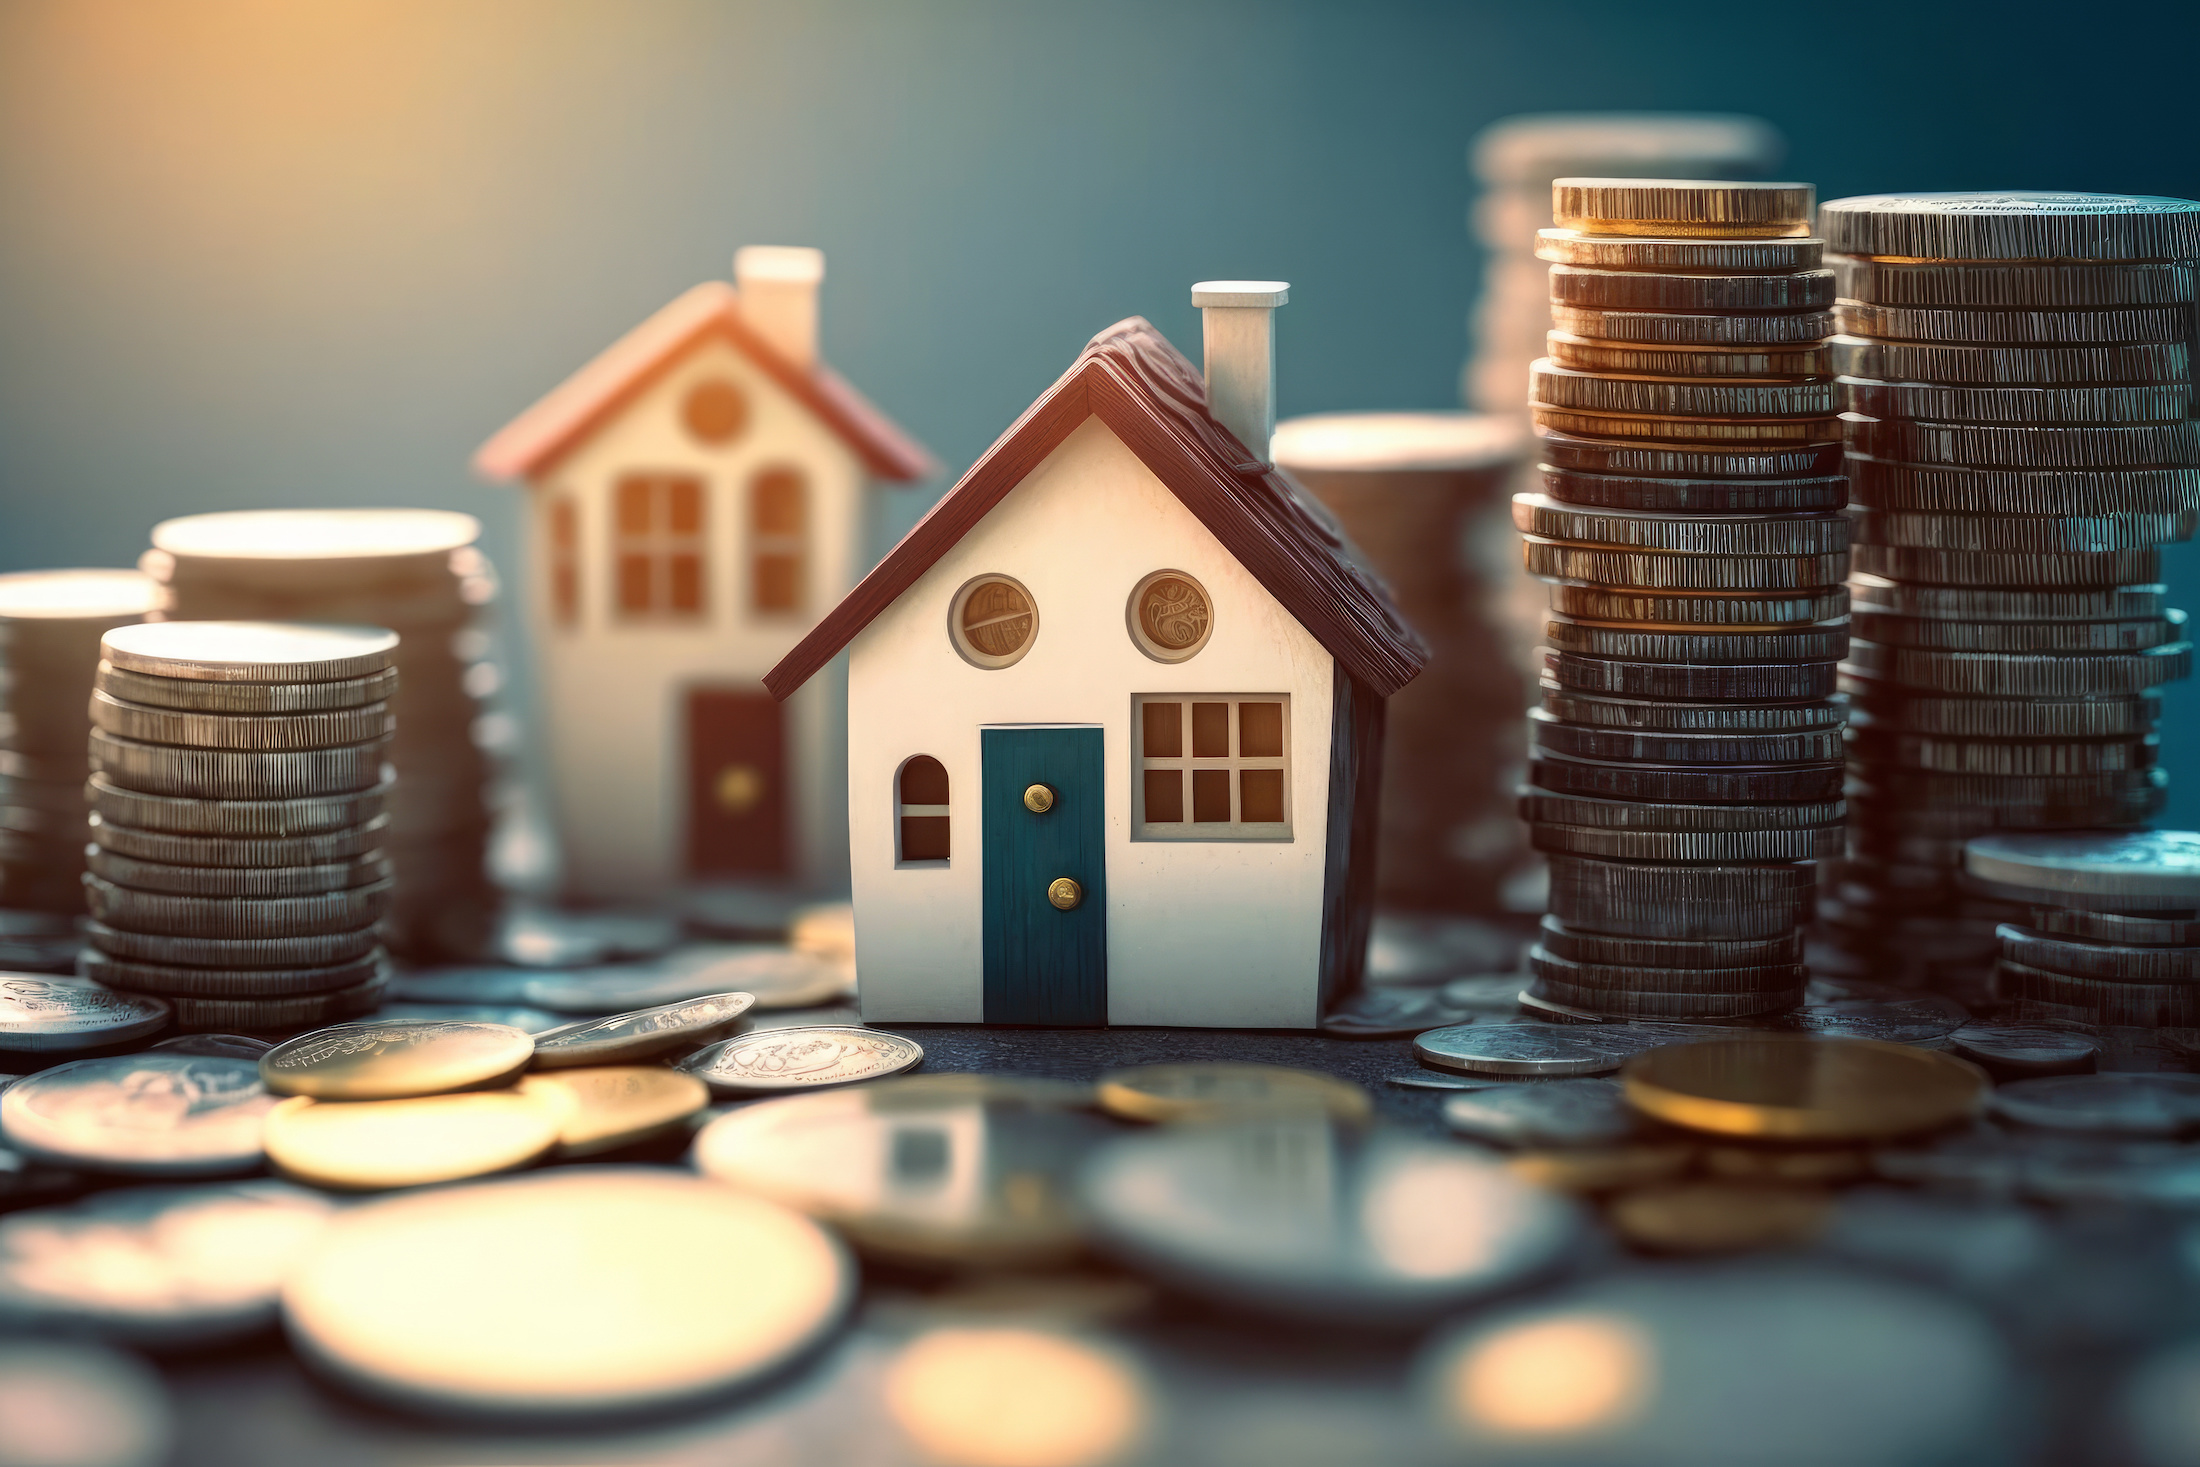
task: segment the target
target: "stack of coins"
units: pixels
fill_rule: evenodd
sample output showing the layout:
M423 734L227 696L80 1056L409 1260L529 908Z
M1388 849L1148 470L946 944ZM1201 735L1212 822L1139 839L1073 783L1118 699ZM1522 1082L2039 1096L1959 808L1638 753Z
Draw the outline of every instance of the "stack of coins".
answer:
M2200 834L2182 832L1994 834L1966 842L1963 858L1967 885L2029 908L2027 918L1998 927L1999 960L1992 980L1996 996L2014 1005L2016 1017L2100 1027L2200 1028Z
M1553 185L1555 228L1542 232L1538 253L1553 261L1551 354L1531 367L1531 405L1539 434L1542 489L1514 501L1530 573L1553 584L1540 709L1530 714L1533 756L1521 810L1551 864L1550 916L1529 961L1537 979L1526 1000L1557 1015L1713 1019L1776 1012L1797 1003L1805 977L1800 929L1811 914L1818 861L1841 852L1843 706L1834 689L1847 638L1848 529L1834 396L1823 340L1832 330L1833 281L1808 230L1813 191L1804 184L1563 179Z
M144 624L107 632L91 698L91 844L83 883L92 919L82 973L113 988L163 996L185 1030L271 1032L306 1028L373 1010L385 984L378 923L388 909L392 883L381 847L390 823L384 811L395 776L386 765L397 636L382 628L214 622Z
M0 576L0 906L57 913L80 911L86 812L83 788L83 753L87 729L85 709L104 631L139 621L162 604L159 586L140 573L126 570L84 569L26 572Z
M143 566L170 586L175 620L259 619L377 625L398 632L400 688L392 705L398 728L388 756L400 776L385 849L396 870L397 887L387 929L391 948L415 959L478 957L491 939L502 902L486 868L494 755L509 737L510 724L488 710L500 679L484 618L497 590L492 568L474 544L481 526L473 517L445 511L388 509L239 512L188 516L157 525Z
M1983 984L2010 906L1966 893L1957 882L1964 839L1992 830L2132 827L2157 813L2166 795L2156 760L2159 686L2190 671L2183 614L2164 608L2158 546L2191 537L2200 500L2200 438L2190 417L2195 256L2200 256L2200 204L2164 199L2072 194L1883 195L1828 202L1820 219L1841 284L1834 355L1842 386L1856 527L1856 638L1842 676L1853 698L1851 855L1826 913L1829 934L1859 966L1964 993Z

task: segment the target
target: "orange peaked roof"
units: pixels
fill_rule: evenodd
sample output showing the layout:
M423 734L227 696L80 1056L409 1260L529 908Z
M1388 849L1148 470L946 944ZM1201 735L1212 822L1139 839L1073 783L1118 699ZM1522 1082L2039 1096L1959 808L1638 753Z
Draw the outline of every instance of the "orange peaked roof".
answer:
M939 467L930 454L823 363L805 369L788 360L743 320L735 287L718 280L695 286L645 320L498 431L474 454L473 467L484 477L499 481L536 478L584 441L691 348L712 334L726 339L842 438L877 478L905 483L930 476Z

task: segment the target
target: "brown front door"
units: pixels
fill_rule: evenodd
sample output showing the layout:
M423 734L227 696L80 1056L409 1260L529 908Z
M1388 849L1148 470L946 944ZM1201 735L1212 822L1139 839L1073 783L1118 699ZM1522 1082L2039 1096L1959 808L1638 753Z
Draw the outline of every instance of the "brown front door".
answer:
M784 729L780 704L761 691L703 687L689 690L687 720L690 779L688 869L698 875L780 875L787 869L787 800Z

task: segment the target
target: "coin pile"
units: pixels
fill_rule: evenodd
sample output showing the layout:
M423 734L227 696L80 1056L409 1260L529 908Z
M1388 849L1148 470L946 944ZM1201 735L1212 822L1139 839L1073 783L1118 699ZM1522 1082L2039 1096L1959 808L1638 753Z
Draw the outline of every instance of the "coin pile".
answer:
M1965 882L1995 896L2025 904L2030 916L1997 928L2000 959L1992 978L1996 995L2015 1004L2019 1016L2093 1026L2200 1028L2200 833L2158 831L1996 834L1972 839L1963 848Z
M112 627L138 622L162 603L159 587L141 573L124 570L88 569L26 572L0 576L0 907L55 912L80 912L86 808L83 787L83 749L88 730L85 709L99 655L99 637Z
M386 764L397 636L381 628L238 622L166 622L119 628L104 634L90 705L90 836L84 887L92 919L81 971L111 988L163 996L185 1030L291 1031L370 1011L387 983L378 924L390 905L390 871L381 849L390 821L384 811L395 777Z
M401 677L391 705L398 726L387 756L399 775L384 848L397 874L387 934L391 948L412 958L477 956L488 946L501 903L485 867L493 746L508 738L510 723L487 712L499 680L483 618L497 591L493 570L474 544L481 527L471 516L443 511L380 509L240 512L192 516L160 523L141 565L169 587L175 620L277 620L372 625L390 628L402 637L393 663Z
M1531 959L1529 1006L1559 1017L1732 1018L1786 1010L1799 1000L1805 976L1800 930L1811 914L1818 861L1841 852L1843 703L1835 695L1836 667L1847 648L1848 529L1835 399L1823 340L1832 330L1833 280L1808 229L1813 193L1807 184L1561 179L1553 185L1555 227L1541 232L1537 253L1552 262L1550 355L1532 365L1530 402L1539 433L1541 490L1514 499L1529 572L1552 585L1540 708L1530 713L1533 754L1521 811L1551 865L1550 911Z
M1852 848L1826 919L1835 939L1865 962L1924 981L1957 986L1982 980L2011 906L1966 895L1957 882L1965 838L2000 829L2128 828L2162 808L2165 781L2156 764L2159 686L2190 672L2184 615L2164 607L2158 546L2191 538L2200 504L2200 435L2190 417L2195 256L2200 258L2200 203L2107 194L1875 195L1828 202L1820 218L1840 285L1836 342L1856 524L1855 635L1842 683L1851 694Z

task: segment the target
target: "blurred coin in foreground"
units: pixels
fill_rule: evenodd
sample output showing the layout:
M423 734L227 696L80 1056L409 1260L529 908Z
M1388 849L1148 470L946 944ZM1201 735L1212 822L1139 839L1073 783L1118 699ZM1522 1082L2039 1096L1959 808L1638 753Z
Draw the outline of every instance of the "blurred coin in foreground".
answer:
M1733 1136L1831 1140L1890 1137L1950 1124L1974 1112L1986 1088L1985 1076L1971 1064L1937 1052L1874 1040L1765 1034L1665 1046L1637 1056L1626 1065L1622 1081L1630 1103L1655 1118L1695 1130Z
M1963 1025L1949 1037L1950 1050L1986 1068L1991 1073L2010 1078L2087 1071L2094 1067L2101 1046L2094 1040L2080 1033L2037 1026L1973 1024Z
M133 1343L165 1345L200 1344L247 1335L274 1321L279 1287L296 1259L336 1212L331 1200L285 1183L265 1179L224 1184L132 1188L100 1193L67 1207L23 1211L0 1220L0 1320Z
M1618 1235L1634 1246L1657 1252L1688 1254L1722 1253L1802 1244L1823 1228L1831 1207L1828 1195L1818 1189L1769 1186L1727 1181L1668 1184L1625 1193L1612 1203L1608 1216Z
M1453 1132L1509 1146L1604 1146L1625 1140L1640 1127L1640 1117L1626 1106L1620 1085L1607 1080L1580 1077L1535 1085L1517 1084L1483 1089L1447 1100L1442 1114Z
M639 1168L586 1168L399 1198L359 1208L332 1227L284 1287L284 1312L292 1339L311 1362L364 1393L393 1403L448 1414L564 1419L654 1408L727 1390L773 1371L817 1342L836 1325L854 1291L854 1270L825 1230L789 1209L703 1180Z
M1155 1410L1150 1387L1134 1363L1121 1352L1063 1332L1022 1327L950 1327L927 1331L902 1348L887 1368L883 1387L888 1415L929 1462L986 1467L1044 1464L1048 1467L1096 1467L1120 1460L1147 1437Z
M740 1095L809 1090L883 1078L915 1068L924 1059L921 1046L899 1035L851 1026L812 1026L764 1031L721 1042L681 1061L679 1068L703 1080L716 1093Z
M1270 1065L1217 1062L1194 1062L1130 1067L1102 1074L1096 1089L1102 1107L1124 1119L1158 1122L1210 1121L1243 1114L1314 1110L1348 1121L1365 1121L1372 1113L1371 1100L1361 1087L1325 1074Z
M166 1395L159 1377L132 1357L106 1348L48 1340L0 1343L0 1419L8 1429L0 1435L0 1467L155 1467L168 1460L173 1429Z
M260 1164L260 1127L276 1102L260 1082L254 1061L241 1058L150 1051L142 1054L79 1060L48 1069L16 1083L0 1095L0 1132L14 1148L58 1164L103 1172L155 1176L205 1176L251 1171Z
M1188 1290L1267 1313L1375 1324L1403 1323L1434 1317L1480 1295L1517 1284L1558 1263L1579 1238L1580 1216L1569 1201L1517 1178L1502 1163L1460 1147L1345 1126L1301 1112L1209 1127L1171 1128L1116 1141L1087 1166L1080 1193L1099 1239L1109 1251Z
M518 1087L523 1094L552 1096L561 1111L557 1143L558 1154L568 1157L586 1156L630 1145L669 1132L708 1105L709 1091L701 1081L680 1072L656 1066L576 1067L523 1078Z
M2200 1075L2169 1073L2106 1073L2044 1077L2013 1082L1997 1089L1991 1099L1991 1111L2005 1121L2039 1129L2130 1135L2186 1135L2200 1130Z
M95 1048L142 1038L166 1027L172 1015L168 1004L149 995L119 993L82 980L16 973L0 973L0 1051L59 1052Z
M363 1023L338 1025L302 1035L278 1045L260 1060L260 1075L275 1093L338 1100L363 1100L417 1096L494 1083L524 1069L533 1053L533 1040L520 1030L501 1025L465 1021L433 1020L381 1024Z
M502 1090L371 1101L326 1101L300 1096L281 1102L268 1114L262 1140L270 1164L298 1180L330 1188L367 1190L414 1186L473 1178L519 1167L547 1153L557 1142L567 1106L544 1095Z
M730 1034L756 1000L746 993L724 993L602 1018L577 1022L535 1035L533 1066L538 1069L631 1063L680 1050L700 1047Z
M864 1250L908 1262L1025 1266L1062 1261L1079 1250L1084 1235L1071 1200L1075 1171L1089 1148L1106 1134L1103 1124L1081 1110L1091 1096L1082 1086L998 1076L918 1076L836 1093L787 1097L736 1110L711 1122L696 1138L695 1165L709 1178L787 1204L835 1226Z

